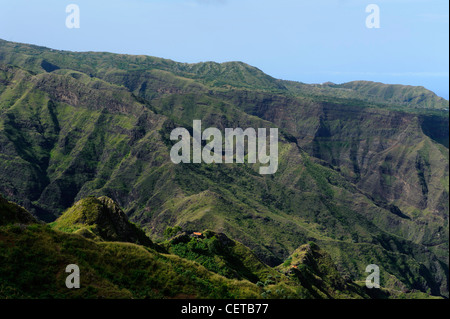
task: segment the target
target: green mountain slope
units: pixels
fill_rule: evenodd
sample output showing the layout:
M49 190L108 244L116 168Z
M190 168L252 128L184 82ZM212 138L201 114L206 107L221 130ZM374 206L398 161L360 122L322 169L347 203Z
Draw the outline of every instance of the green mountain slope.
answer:
M97 240L129 242L150 247L154 246L152 242L141 229L128 221L128 218L118 205L112 199L105 197L96 198L94 197L89 197L78 202L68 210L51 225L53 229L71 233L76 233L88 238L92 238Z
M286 273L300 282L302 286L308 287L308 290L317 298L328 298L337 291L352 291L356 292L362 290L357 285L347 280L333 267L334 265L330 257L320 249L317 245L311 243L302 246L295 250L291 256L281 265L277 268L282 272Z
M201 238L197 238L185 232L183 232L170 239L164 246L172 253L184 258L198 262L210 270L232 279L245 279L255 283L259 281L264 282L271 278L280 277L279 273L259 260L257 256L248 248L239 242L232 240L222 233L216 233L208 230L202 233Z
M355 81L335 86L338 88L349 89L359 94L364 98L379 102L387 102L412 107L434 109L448 109L448 101L439 97L431 91L427 90L423 87L419 87L400 85L389 85L381 83L362 81Z
M263 290L249 282L230 280L208 271L198 264L185 260L173 255L161 254L151 248L134 244L121 242L107 242L98 237L95 242L76 233L68 234L54 230L45 225L32 222L26 225L16 223L25 214L32 215L10 201L8 206L0 206L0 215L3 221L5 216L17 216L0 226L0 257L2 261L0 269L0 298L172 298L188 296L192 298L258 298ZM105 199L96 200L90 198L76 205L63 216L64 225L68 227L71 219L75 228L80 222L72 218L75 210L102 215L108 215L107 211L98 212L98 207ZM70 264L77 264L80 268L81 289L68 289L65 285L65 267ZM73 227L65 229L72 231ZM113 206L110 213L115 210ZM84 205L82 210L79 205ZM88 221L91 226L95 225Z
M423 87L403 85L396 85L367 81L356 81L340 84L328 83L310 85L296 82L286 81L280 81L290 91L302 95L314 96L326 100L332 99L335 100L352 100L352 103L356 103L381 106L395 108L421 110L449 110L449 102Z
M178 298L182 297L201 298L369 298L362 288L356 290L334 289L330 287L330 295L319 296L289 277L263 264L243 245L229 239L224 235L207 232L207 239L192 239L188 244L190 252L200 256L205 256L205 246L211 258L226 262L218 272L204 268L205 259L192 261L172 254L160 253L162 248L155 245L152 248L124 242L109 242L98 236L87 236L82 232L73 230L81 226L91 226L92 232L101 229L105 218L117 213L114 203L108 198L87 198L72 206L51 228L45 225L32 222L28 224L17 224L24 214L30 214L13 203L1 207L0 216L17 216L0 226L0 255L2 262L0 269L0 298ZM80 267L81 288L72 290L65 287L65 265L75 264ZM180 245L185 240L177 236L165 245L179 254L183 250ZM328 269L321 269L325 274L337 272L334 265L330 264ZM264 274L265 282L252 283L244 277L255 277L251 279L261 279ZM113 220L108 226L122 225L127 219ZM227 279L233 271L245 275L239 278ZM77 218L84 214L98 217L98 225L88 216ZM226 278L216 273L226 272ZM65 229L65 232L58 231L57 228ZM109 205L105 209L102 205Z
M260 260L271 266L279 265L299 247L310 241L318 243L338 265L339 272L354 280L361 280L366 265L379 261L383 275L396 285L448 297L448 114L427 94L422 102L412 97L413 104L399 104L400 97L424 90L401 91L391 96L359 86L347 88L307 85L276 80L256 69L242 63L188 65L158 58L97 53L64 52L0 40L0 191L29 210L40 219L52 222L76 202L88 196L108 196L119 204L132 221L142 226L153 240L162 240L167 227L180 226L188 232L207 229L224 234L250 248ZM191 128L193 119L201 119L204 128L212 126L222 130L228 127L276 127L280 128L279 169L275 176L258 175L258 165L233 165L173 164L169 159L171 129L180 126Z
M0 298L175 298L180 297L203 298L259 298L261 289L248 282L232 281L208 271L200 265L186 261L172 255L161 255L151 249L127 243L94 242L79 236L56 232L43 225L33 225L22 229L17 226L0 227L1 246L0 255L3 262L0 271ZM65 285L65 266L74 263L80 267L81 277L81 289L68 290Z

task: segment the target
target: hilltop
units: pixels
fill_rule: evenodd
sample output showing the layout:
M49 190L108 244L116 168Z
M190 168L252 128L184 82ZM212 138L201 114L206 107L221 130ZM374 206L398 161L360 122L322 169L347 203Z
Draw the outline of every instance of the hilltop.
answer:
M81 200L76 203L59 217L51 226L53 229L71 233L76 233L88 238L99 240L129 242L146 246L153 246L152 242L141 229L128 221L128 218L118 205L110 198L103 196L98 198L90 197Z

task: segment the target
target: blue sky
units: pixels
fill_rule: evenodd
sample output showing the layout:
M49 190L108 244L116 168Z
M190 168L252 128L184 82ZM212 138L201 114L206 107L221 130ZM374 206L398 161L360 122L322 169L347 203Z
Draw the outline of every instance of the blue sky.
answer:
M58 49L77 51L103 51L132 54L143 54L167 58L182 62L218 61L242 61L257 67L273 77L309 83L320 83L328 81L339 83L354 80L369 80L397 84L421 85L448 99L449 95L449 0L276 0L98 0L0 0L0 38L12 41L36 44ZM73 3L80 7L81 29L69 29L65 27L66 6ZM365 24L367 13L366 6L373 3L379 5L381 27L377 29L368 29Z

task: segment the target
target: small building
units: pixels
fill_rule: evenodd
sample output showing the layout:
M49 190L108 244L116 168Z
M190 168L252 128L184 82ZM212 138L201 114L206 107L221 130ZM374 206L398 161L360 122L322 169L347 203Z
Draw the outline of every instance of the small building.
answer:
M200 232L193 232L192 236L196 238L203 238L204 237L202 233Z
M294 274L296 269L297 270L298 270L298 266L296 265L292 265L291 267L287 272L287 274Z

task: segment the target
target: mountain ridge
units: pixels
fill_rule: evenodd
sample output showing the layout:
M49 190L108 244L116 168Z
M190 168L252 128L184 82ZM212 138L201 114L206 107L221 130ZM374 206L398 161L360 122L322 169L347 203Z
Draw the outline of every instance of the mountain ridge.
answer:
M0 269L0 298L119 298L123 299L162 298L232 298L342 298L348 296L355 298L371 298L362 288L355 286L351 289L333 290L333 284L318 288L328 289L330 293L326 295L317 295L313 290L304 287L284 274L261 263L245 246L228 238L223 234L218 234L206 231L206 238L194 238L184 234L164 243L164 246L175 253L169 254L162 246L154 245L150 246L144 241L145 246L123 242L107 233L107 237L87 235L86 228L80 228L80 222L85 226L93 226L93 230L102 228L102 215L120 214L111 199L103 197L97 199L89 197L77 203L64 214L62 219L48 227L35 221L26 224L14 224L27 211L21 211L20 207L11 202L7 207L0 205L0 217L18 215L7 222L0 225L0 255L6 262ZM63 265L68 262L77 264L81 269L81 280L80 289L69 290L64 286ZM210 255L222 264L220 271L203 260L186 256L180 256L183 249L198 256ZM120 221L116 219L113 223L120 229L126 218ZM108 205L101 211L95 206L102 203ZM32 269L37 267L41 270L39 275L33 274ZM30 286L30 277L39 285ZM232 272L244 274L244 278L235 276ZM181 248L181 243L187 243L187 247ZM334 265L329 265L332 272ZM329 270L322 269L326 274Z
M193 79L199 78L203 80L212 81L211 86L218 87L225 85L240 83L237 87L261 88L274 91L290 91L290 87L299 87L306 86L310 91L314 88L326 87L352 90L357 92L360 99L388 102L390 99L371 98L369 93L376 91L382 86L382 92L384 89L385 94L392 94L396 91L405 91L410 100L402 100L402 96L392 101L393 105L414 105L419 108L440 109L446 109L448 112L448 100L438 96L431 91L423 87L407 85L385 84L379 82L367 81L353 81L340 84L336 84L329 82L320 85L316 84L307 84L300 82L275 79L257 68L240 61L232 61L220 63L211 61L191 63L182 63L171 60L145 55L129 55L105 52L90 51L84 52L77 52L56 50L45 47L34 45L26 45L18 43L10 42L0 39L0 44L12 46L23 50L25 46L37 50L34 54L39 55L43 53L51 53L50 57L57 53L68 55L74 54L100 56L114 56L131 58L138 63L146 65L146 69L154 67L154 68L167 71L174 71L180 75L194 75ZM34 70L44 69L47 72L52 72L60 69L59 65L50 63L43 58L41 65ZM132 69L127 69L127 71L140 70L135 64ZM228 75L227 80L222 79L224 74ZM340 94L331 94L332 97L338 97ZM424 105L421 104L422 100L426 100ZM46 70L42 64L48 65ZM243 70L246 72L238 72Z

